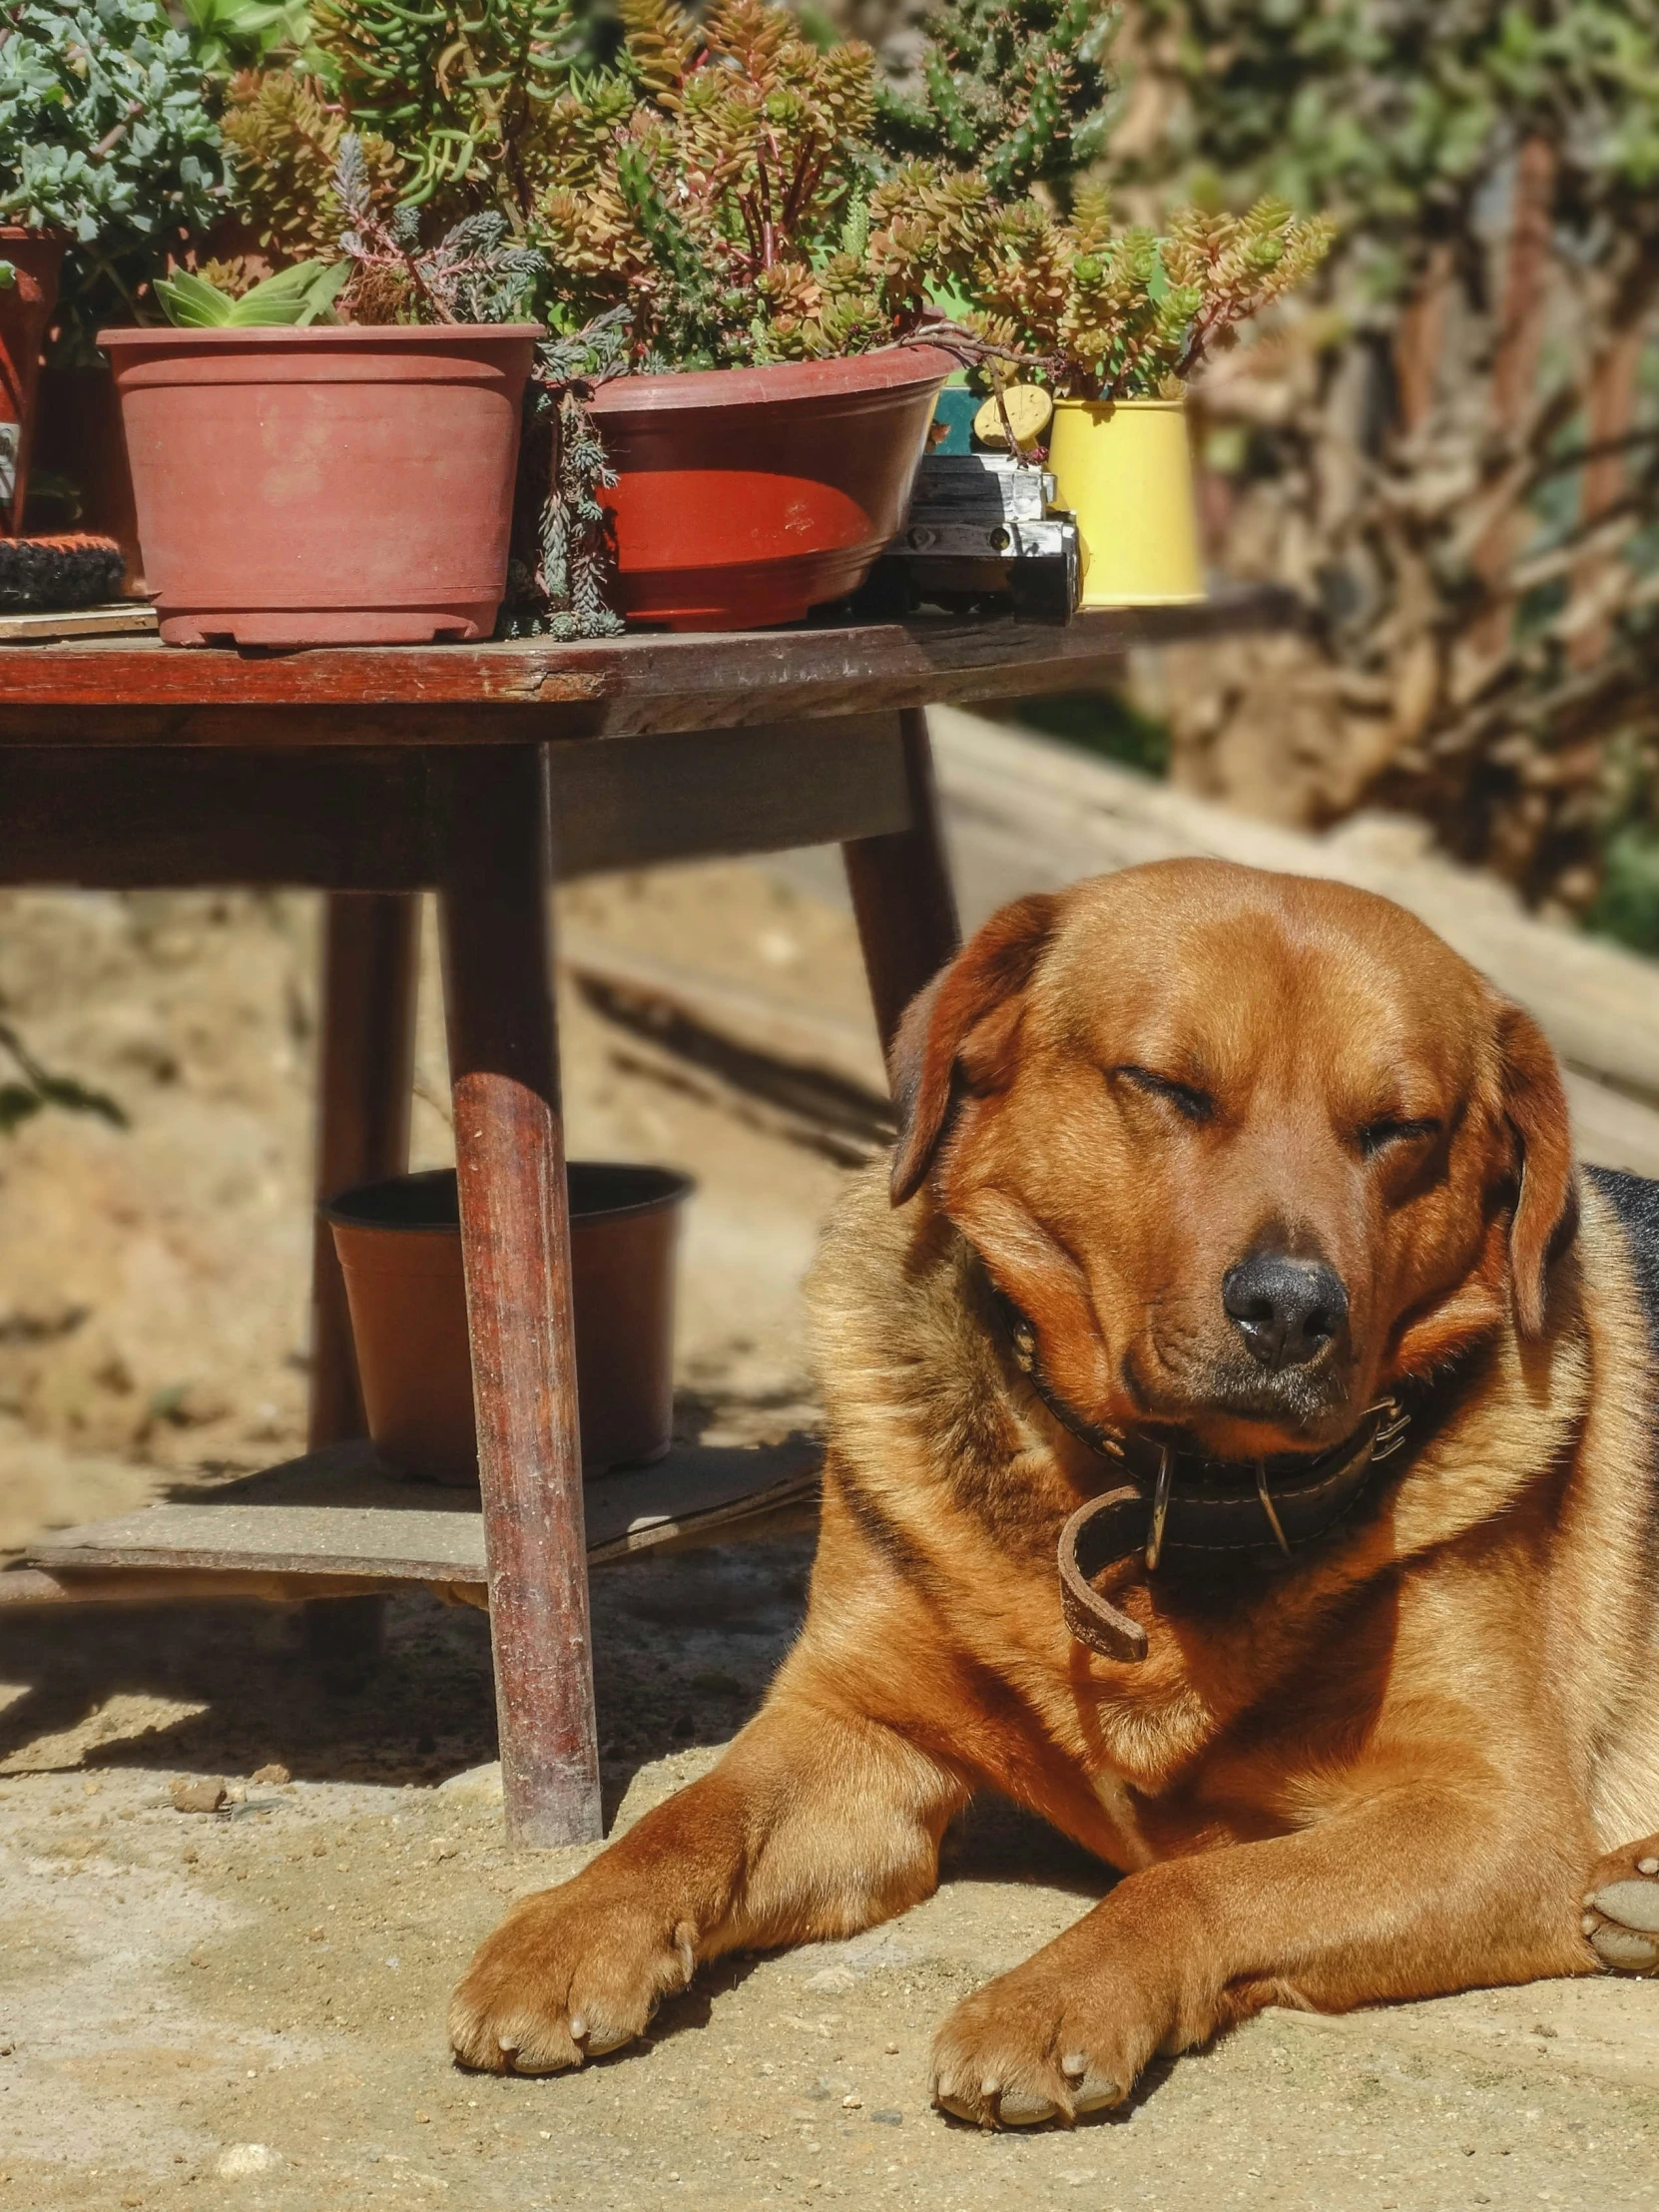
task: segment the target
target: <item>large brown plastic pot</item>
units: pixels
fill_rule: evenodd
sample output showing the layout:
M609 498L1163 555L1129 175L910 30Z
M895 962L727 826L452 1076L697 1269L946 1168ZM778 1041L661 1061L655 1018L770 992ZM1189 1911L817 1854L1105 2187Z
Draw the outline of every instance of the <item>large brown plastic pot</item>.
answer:
M23 531L37 389L46 335L57 303L62 261L69 241L65 233L33 231L17 227L0 227L0 259L12 264L16 280L0 291L0 424L16 425L10 498L0 501L0 531L15 536Z
M729 630L785 624L856 589L901 524L925 443L934 398L955 363L935 348L898 347L844 359L619 378L599 386L590 404L618 484L601 497L616 530L618 610L631 619L681 630Z
M521 406L537 325L104 330L98 338L115 365L148 589L157 596L163 641L183 646L226 640L261 646L409 643L488 636L504 590Z
M371 1438L383 1459L411 1474L446 1483L476 1484L478 1475L455 1173L444 1169L358 1187L323 1205L345 1281L360 1387ZM572 1161L568 1168L578 1395L585 1472L661 1458L671 1441L675 1261L681 1207L693 1188L686 1177L652 1166Z

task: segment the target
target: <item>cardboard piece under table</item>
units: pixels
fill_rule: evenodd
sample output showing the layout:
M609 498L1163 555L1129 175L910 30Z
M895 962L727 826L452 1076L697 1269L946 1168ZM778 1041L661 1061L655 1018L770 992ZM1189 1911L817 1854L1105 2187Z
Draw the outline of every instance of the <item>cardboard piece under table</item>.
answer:
M419 894L437 893L480 1462L480 1500L415 1500L375 1469L365 1444L341 1283L328 1236L314 1242L310 1455L243 1485L53 1535L23 1576L0 1576L0 1603L104 1599L164 1575L171 1593L317 1598L306 1610L316 1648L361 1635L366 1591L410 1580L489 1594L507 1829L516 1843L545 1847L599 1836L599 1778L587 1606L587 1567L641 1542L689 1542L803 1519L817 1478L802 1450L678 1453L660 1467L583 1485L577 1427L550 922L553 875L839 841L883 1049L907 1003L960 941L933 786L924 707L1081 689L1113 678L1129 649L1287 625L1287 595L1256 589L1199 606L1082 614L1068 626L942 617L747 634L266 653L167 649L151 638L0 644L0 883L125 888L233 884L308 885L326 892L315 1189L320 1196L407 1168Z

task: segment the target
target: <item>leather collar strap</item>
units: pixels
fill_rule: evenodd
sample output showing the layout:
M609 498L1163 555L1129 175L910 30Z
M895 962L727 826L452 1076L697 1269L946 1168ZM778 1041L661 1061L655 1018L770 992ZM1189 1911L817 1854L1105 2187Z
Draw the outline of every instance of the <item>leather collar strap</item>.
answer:
M1169 1553L1248 1552L1274 1548L1287 1555L1332 1531L1367 1487L1375 1467L1402 1447L1412 1416L1394 1396L1379 1401L1345 1440L1313 1458L1235 1463L1212 1460L1140 1437L1114 1435L1087 1425L1048 1388L1036 1357L1035 1332L1020 1311L997 1292L996 1303L1016 1365L1059 1423L1097 1455L1119 1462L1130 1480L1083 1504L1066 1520L1059 1539L1058 1563L1063 1615L1074 1638L1107 1658L1132 1664L1146 1658L1146 1630L1091 1586L1106 1568L1140 1553L1149 1572Z

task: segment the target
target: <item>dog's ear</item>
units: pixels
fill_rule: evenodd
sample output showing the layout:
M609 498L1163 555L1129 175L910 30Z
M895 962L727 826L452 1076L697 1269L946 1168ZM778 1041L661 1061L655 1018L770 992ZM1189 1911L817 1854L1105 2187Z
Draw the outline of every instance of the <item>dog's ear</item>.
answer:
M907 1200L922 1183L948 1122L961 1077L972 1089L991 1090L1009 1066L1022 1008L1022 994L1051 931L1061 900L1054 894L1036 893L1020 898L993 915L950 963L910 1001L889 1050L889 1078L899 1126L891 1167L891 1198L895 1206Z
M1568 1106L1555 1054L1535 1021L1518 1006L1506 1003L1499 1009L1497 1031L1502 1067L1504 1116L1517 1142L1519 1189L1508 1242L1516 1319L1523 1336L1538 1338L1544 1327L1546 1278L1550 1262L1573 1236L1577 1221Z

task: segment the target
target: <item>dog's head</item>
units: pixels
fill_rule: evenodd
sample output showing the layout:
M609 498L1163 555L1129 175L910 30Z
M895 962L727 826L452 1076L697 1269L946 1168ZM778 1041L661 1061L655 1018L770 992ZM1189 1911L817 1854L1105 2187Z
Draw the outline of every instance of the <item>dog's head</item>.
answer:
M908 1009L891 1054L901 1129L891 1168L895 1204L926 1181L1035 1331L1048 1383L1081 1415L1106 1427L1158 1430L1228 1458L1323 1447L1347 1433L1382 1390L1513 1321L1524 1337L1542 1331L1548 1266L1572 1230L1573 1186L1566 1101L1553 1055L1536 1025L1403 908L1347 886L1196 860L1159 863L1018 901L995 915Z

